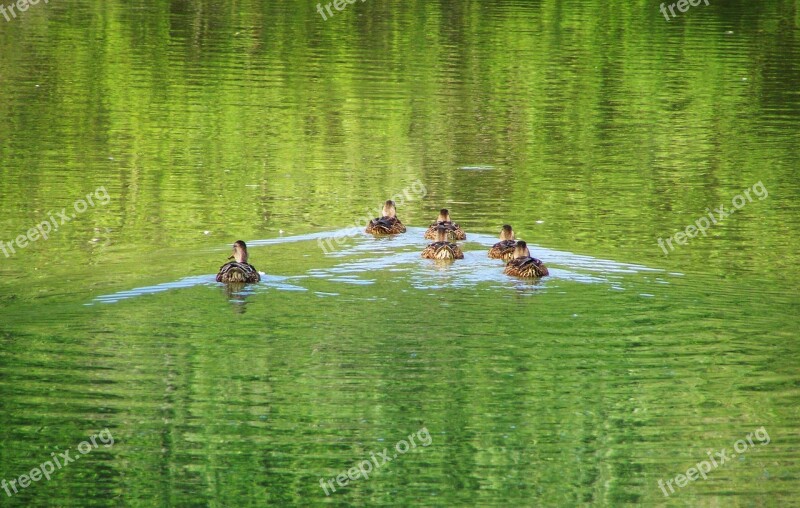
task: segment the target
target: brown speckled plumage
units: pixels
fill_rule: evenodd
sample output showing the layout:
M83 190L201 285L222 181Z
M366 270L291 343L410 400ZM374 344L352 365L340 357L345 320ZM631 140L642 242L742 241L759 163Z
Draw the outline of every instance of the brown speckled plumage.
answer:
M382 217L376 218L370 221L365 230L366 233L376 235L389 235L405 233L406 228L396 215L396 209L394 201L388 199L383 206Z
M445 227L441 226L435 230L437 241L427 246L422 253L422 257L427 259L444 260L463 259L464 255L460 248L457 244L449 242L447 238L448 231Z
M382 217L371 220L365 231L366 233L376 235L389 235L405 233L406 232L406 228L398 218L394 217Z
M239 240L233 244L233 255L228 259L234 259L234 261L229 262L221 266L216 277L216 282L231 283L254 283L260 281L260 275L256 269L247 262L249 257L245 241Z
M216 277L217 282L232 283L238 282L241 283L254 283L260 281L260 275L256 269L251 265L247 263L240 263L233 261L220 267L220 269Z
M446 241L441 242L436 242L431 244L424 249L422 253L422 257L428 259L446 260L459 259L463 259L464 255L460 248L457 244Z
M488 257L494 259L501 259L507 262L512 259L516 245L512 228L510 225L504 225L501 231L500 237L501 241L495 244L488 252Z
M501 259L505 261L510 261L513 257L514 249L517 241L511 240L505 240L495 244L488 252L488 257L494 259Z
M530 253L524 241L518 241L514 253L514 258L509 261L504 270L504 274L524 278L536 278L548 276L549 272L546 266L539 260L530 256Z
M450 218L449 211L446 209L441 209L437 221L431 224L425 233L424 238L433 240L436 239L437 230L440 226L446 228L449 240L466 240L466 235L462 228L458 224L453 222Z

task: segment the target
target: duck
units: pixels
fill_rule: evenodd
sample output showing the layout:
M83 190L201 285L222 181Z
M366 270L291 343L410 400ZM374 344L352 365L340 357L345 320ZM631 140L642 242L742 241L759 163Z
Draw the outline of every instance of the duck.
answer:
M436 242L429 245L424 249L421 256L426 259L445 260L464 259L464 254L457 244L449 242L448 238L450 231L444 226L439 226L436 231Z
M548 276L549 272L546 266L539 260L530 256L530 252L525 241L517 241L514 251L513 257L506 265L504 272L507 275L525 278L538 278Z
M233 245L233 255L227 259L235 259L221 266L216 277L216 282L231 283L254 283L260 281L260 275L256 269L247 262L249 257L246 244L243 240L238 240Z
M493 245L493 246L488 253L488 257L492 259L501 259L507 262L512 259L516 245L515 236L511 225L506 224L502 226L500 237L501 241Z
M432 223L425 233L424 238L433 240L437 238L437 229L441 226L445 227L451 239L456 240L466 240L466 235L462 228L457 224L452 222L448 209L441 209L437 218L436 222Z
M381 235L391 235L405 233L406 228L396 215L396 206L394 200L387 200L383 206L382 217L376 218L370 221L365 230L366 234Z

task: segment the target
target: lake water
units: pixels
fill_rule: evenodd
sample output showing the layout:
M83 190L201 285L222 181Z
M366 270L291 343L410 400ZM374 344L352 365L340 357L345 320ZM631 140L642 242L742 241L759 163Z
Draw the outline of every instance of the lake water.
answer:
M667 21L656 2L558 1L361 1L321 15L313 2L88 1L38 3L0 23L0 344L0 481L3 506L281 506L335 505L456 506L788 506L800 503L800 351L798 340L800 191L800 1L701 3ZM485 254L507 222L549 268L552 276L536 282L508 278ZM445 266L421 259L422 232L443 206L466 231L465 259ZM261 284L229 289L213 281L236 239L247 240ZM392 195L408 233L378 240L356 231ZM73 456L25 488L26 478L64 454Z

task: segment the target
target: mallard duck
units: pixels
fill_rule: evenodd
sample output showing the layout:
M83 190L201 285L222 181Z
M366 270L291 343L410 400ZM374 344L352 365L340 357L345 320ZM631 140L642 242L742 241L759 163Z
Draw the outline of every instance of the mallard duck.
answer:
M427 259L444 260L463 259L464 255L460 248L457 244L448 241L449 230L443 226L439 226L436 231L436 242L431 244L424 249L422 253L422 257Z
M513 257L507 264L504 270L504 274L518 277L529 278L535 278L549 276L548 268L539 260L530 256L530 252L525 241L517 241Z
M396 216L396 209L395 202L391 200L387 200L383 206L382 217L376 218L370 221L365 231L366 233L376 235L390 235L404 233L406 232L406 228Z
M512 227L509 225L504 225L500 234L500 242L494 244L488 253L488 257L494 259L501 259L507 262L512 259L516 245L516 241L514 239L514 233Z
M451 221L449 211L446 209L441 209L436 221L437 222L432 223L425 233L424 238L433 240L437 238L437 228L441 226L445 227L447 229L448 235L452 240L466 240L466 235L459 225Z
M256 269L247 262L249 257L246 245L244 241L240 240L233 243L233 255L227 259L235 259L227 263L220 267L219 271L216 277L216 282L233 283L254 283L260 281L260 275Z

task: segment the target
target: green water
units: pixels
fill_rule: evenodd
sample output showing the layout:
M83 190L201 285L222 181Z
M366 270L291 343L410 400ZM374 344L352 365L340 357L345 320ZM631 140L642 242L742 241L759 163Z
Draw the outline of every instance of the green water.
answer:
M64 1L41 2L0 25L0 202L0 294L0 480L13 481L65 450L80 458L10 496L0 489L2 506L574 506L578 505L787 506L800 505L800 347L797 338L800 199L800 1L701 3L667 22L655 2L454 0L358 1L324 21L311 2ZM486 253L504 223L510 223L552 273L539 283L510 279ZM420 258L423 229L446 206L467 232L464 260L442 266ZM246 241L263 283L236 291L212 280L238 238ZM352 230L392 195L409 230L397 238L373 239ZM321 485L412 435L417 445L327 496ZM672 236L736 199L742 208L689 241ZM723 449L735 456L684 487L674 478ZM59 228L36 240L16 239L52 216ZM92 436L114 435L83 455L77 447ZM739 454L733 446L749 434L753 444ZM673 482L666 498L658 481Z

